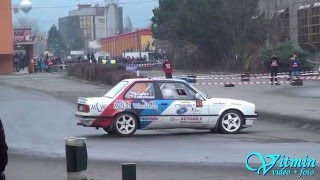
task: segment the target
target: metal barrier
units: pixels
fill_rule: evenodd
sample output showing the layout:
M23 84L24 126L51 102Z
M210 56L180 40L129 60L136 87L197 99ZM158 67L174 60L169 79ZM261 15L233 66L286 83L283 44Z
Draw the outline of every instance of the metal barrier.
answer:
M70 180L87 180L87 171L86 173L87 167L87 160L88 158L87 154L87 150L85 142L85 138L76 138L72 137L70 138L66 138L65 141L66 158L67 168L67 179Z
M85 140L85 138L76 138L72 137L70 138L66 138L65 141L66 156L67 172L67 179L70 180L87 180L87 166L88 158L86 145ZM134 163L122 163L122 180L136 180L136 164Z
M136 164L134 163L122 163L122 180L136 180Z

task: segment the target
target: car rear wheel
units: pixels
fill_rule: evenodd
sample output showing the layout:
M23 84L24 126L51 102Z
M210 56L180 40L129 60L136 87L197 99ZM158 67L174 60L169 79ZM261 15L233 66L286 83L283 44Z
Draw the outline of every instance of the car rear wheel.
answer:
M114 129L116 133L120 136L132 136L135 132L137 128L137 120L135 116L131 114L127 113L121 113L123 114L119 114L114 120Z
M233 134L238 133L241 129L243 122L243 117L241 113L237 111L233 110L229 110L225 112L224 112L221 117L219 123L219 129L222 133Z
M113 128L103 128L104 131L111 135L114 134L115 134L115 132Z

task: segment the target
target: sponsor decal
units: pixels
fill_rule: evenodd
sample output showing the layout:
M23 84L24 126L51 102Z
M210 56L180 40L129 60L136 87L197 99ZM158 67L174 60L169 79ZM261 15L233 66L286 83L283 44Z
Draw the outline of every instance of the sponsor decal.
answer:
M195 105L189 104L175 104L175 107L179 108L186 107L188 108L189 106L191 108Z
M191 109L192 113L201 113L202 112L202 108L196 107L194 107Z
M107 107L107 105L105 104L99 104L99 102L98 102L94 105L92 105L90 109L92 110L90 111L97 110L99 112L100 112L104 111Z
M133 110L134 109L158 109L158 105L153 102L154 101L148 101L150 102L143 100L142 99L142 103L132 103Z
M120 100L118 100L114 103L113 108L119 111L122 111L126 109L131 109L131 104L128 102Z
M86 104L87 102L87 100L82 98L78 98L77 103L80 104Z
M180 118L170 117L169 121L180 121Z
M187 107L182 107L180 108L175 112L180 115L180 114L184 114L188 111Z
M158 120L158 117L154 116L144 116L146 117L141 117L140 120L147 121L154 121Z
M202 121L202 117L181 117L180 122L181 124L185 123L192 124L200 124L204 123Z
M256 172L258 176L259 175L266 176L264 175L280 176L285 177L283 176L288 176L292 175L297 177L300 178L304 176L314 176L316 172L315 173L316 167L316 159L312 158L311 158L307 155L301 158L294 158L281 154L268 154L264 155L258 152L253 152L249 154L248 154L245 160L245 165L248 171ZM259 166L254 165L250 164L250 159L253 159L252 158L260 161L261 165Z
M149 93L143 92L142 92L130 92L130 98L145 99L153 99L156 97L149 95Z

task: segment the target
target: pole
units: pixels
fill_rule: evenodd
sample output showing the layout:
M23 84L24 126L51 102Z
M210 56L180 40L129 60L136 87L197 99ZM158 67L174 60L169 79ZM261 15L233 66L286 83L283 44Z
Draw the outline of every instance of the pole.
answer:
M136 180L136 164L134 163L122 163L122 180Z
M88 159L86 146L85 142L85 138L76 138L72 137L70 138L66 138L65 141L66 156L67 172L67 179L70 180L87 180L87 172L86 174L87 166L87 159Z

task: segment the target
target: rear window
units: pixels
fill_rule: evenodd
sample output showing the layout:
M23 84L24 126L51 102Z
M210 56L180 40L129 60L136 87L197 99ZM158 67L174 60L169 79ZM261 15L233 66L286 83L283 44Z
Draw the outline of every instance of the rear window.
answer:
M105 94L104 96L110 98L114 98L125 86L129 83L126 81L122 81L120 82Z

